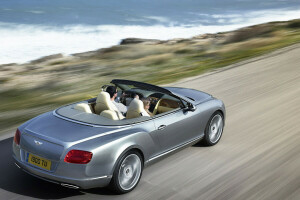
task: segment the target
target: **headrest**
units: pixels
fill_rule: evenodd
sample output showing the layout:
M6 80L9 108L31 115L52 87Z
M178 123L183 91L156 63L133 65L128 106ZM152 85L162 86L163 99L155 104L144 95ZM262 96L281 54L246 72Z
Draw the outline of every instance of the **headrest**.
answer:
M110 98L110 97L109 93L103 91L101 92L100 92L96 100L96 105L99 105L96 107L100 107L99 106L103 109L100 112L104 110L111 110L118 111L117 107L113 104Z
M102 116L109 119L115 120L119 120L119 118L116 112L111 110L105 110L101 112L100 115L101 116Z
M90 106L86 103L79 103L75 105L74 104L74 109L82 111L88 113L92 113Z
M102 91L101 91L98 96L96 100L96 103L101 102L107 101L110 100L110 96L109 93Z
M143 102L140 100L135 98L135 99L132 100L129 106L126 116L127 119L140 117L141 116L146 116L150 117L150 115L145 111Z
M96 100L95 111L96 114L100 114L102 112L106 110L110 110L115 112L120 120L124 118L124 116L120 113L118 109L113 103L110 98L110 97L109 93L103 91L101 92L100 92Z

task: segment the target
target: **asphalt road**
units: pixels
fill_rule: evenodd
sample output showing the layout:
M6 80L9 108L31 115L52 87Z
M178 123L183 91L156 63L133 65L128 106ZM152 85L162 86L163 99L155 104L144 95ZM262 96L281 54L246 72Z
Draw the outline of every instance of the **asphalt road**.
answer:
M230 67L220 71L180 82L172 85L198 89L210 93L224 101L227 109L227 116L224 134L219 144L213 147L205 147L198 145L186 148L145 169L141 180L137 188L129 194L116 196L105 189L95 189L82 191L69 189L34 178L24 173L14 166L11 156L11 148L12 138L0 141L0 199L52 199L126 199L130 200L137 199L202 199L206 200L213 199L268 199L273 200L280 199L300 199L300 50L300 46L296 45L285 50L281 50L252 62L236 67Z

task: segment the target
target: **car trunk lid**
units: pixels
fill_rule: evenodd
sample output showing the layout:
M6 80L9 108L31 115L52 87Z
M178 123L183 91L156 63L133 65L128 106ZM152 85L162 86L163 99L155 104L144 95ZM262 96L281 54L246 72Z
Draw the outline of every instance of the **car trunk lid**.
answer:
M52 112L49 112L41 115L27 125L22 131L21 136L21 140L20 144L21 148L22 161L31 164L29 160L31 155L41 157L42 159L46 159L51 162L51 166L50 171L55 171L60 161L63 157L67 149L76 144L89 140L93 138L112 133L120 129L109 127L93 127L61 119L55 116L54 116Z
M64 150L64 146L46 140L39 137L35 137L30 131L26 130L26 131L22 133L21 145L22 149L29 153L40 156L44 158L51 159L49 160L59 161L62 154Z
M38 138L57 144L64 146L68 143L75 143L97 136L118 130L118 127L109 127L101 126L95 127L78 123L71 121L65 120L58 117L54 116L52 112L50 112L42 115L36 119L31 122L27 127L26 125L25 131L32 136Z

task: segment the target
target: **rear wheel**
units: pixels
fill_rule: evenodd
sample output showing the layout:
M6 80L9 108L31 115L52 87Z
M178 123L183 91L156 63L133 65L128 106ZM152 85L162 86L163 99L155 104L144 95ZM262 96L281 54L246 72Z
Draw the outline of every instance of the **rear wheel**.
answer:
M113 175L111 183L111 187L116 193L121 194L126 193L131 191L135 188L139 181L141 177L143 168L142 159L141 155L138 152L134 151L130 151L126 153L125 153L118 162Z
M203 138L203 143L208 146L212 146L218 143L222 135L224 126L224 121L222 113L219 111L217 111L211 116L206 126L204 140Z

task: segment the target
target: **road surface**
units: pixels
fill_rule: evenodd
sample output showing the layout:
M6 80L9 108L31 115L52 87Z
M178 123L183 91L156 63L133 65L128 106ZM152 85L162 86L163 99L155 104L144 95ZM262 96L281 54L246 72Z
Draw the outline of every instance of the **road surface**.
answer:
M11 156L11 146L12 138L0 141L0 168L1 172L0 181L0 199L11 200L24 199L84 199L88 200L97 199L126 199L130 200L137 199L141 200L168 199L172 200L177 199L201 199L205 200L214 199L251 199L255 200L260 199L280 200L285 199L300 199L300 49L300 45L296 45L250 62L236 67L229 67L216 72L172 84L174 86L194 88L210 93L224 101L227 109L226 125L223 136L219 144L213 147L205 147L198 145L186 148L145 169L141 180L137 188L129 194L121 195L115 195L104 189L95 189L82 191L69 189L37 179L26 174L14 166Z

